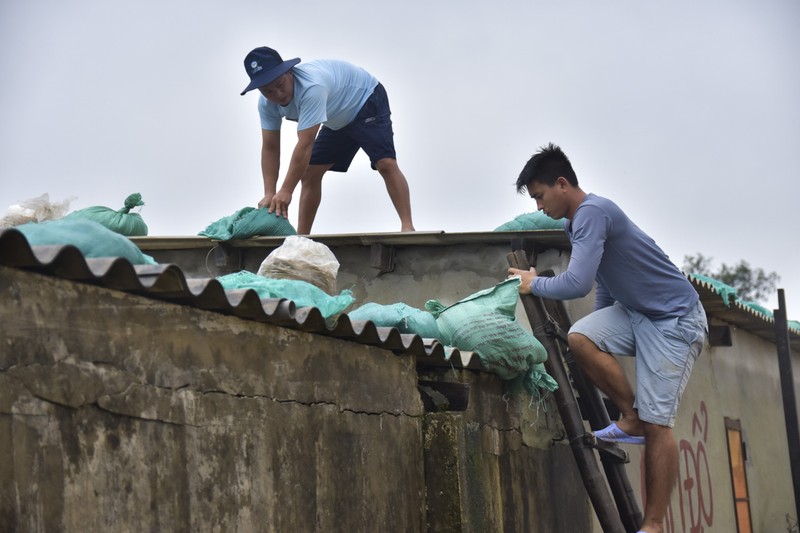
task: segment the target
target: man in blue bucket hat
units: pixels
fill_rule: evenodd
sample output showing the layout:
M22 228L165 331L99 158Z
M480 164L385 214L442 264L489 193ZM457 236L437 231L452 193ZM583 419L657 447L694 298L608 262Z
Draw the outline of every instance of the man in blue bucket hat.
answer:
M371 166L383 177L387 190L401 221L401 231L414 231L412 219L408 184L397 164L388 98L383 87L375 77L360 67L338 60L314 60L302 63L299 57L284 61L276 50L268 47L258 47L248 53L243 63L251 81L241 94L256 89L261 93L258 104L262 131L261 167L264 186L264 196L257 205L286 218L294 189L301 182L297 234L309 234L321 200L321 186L323 175L329 170L345 173L358 149L363 149L370 158ZM293 151L281 188L277 189L280 155L280 130L283 117L298 123L298 141Z

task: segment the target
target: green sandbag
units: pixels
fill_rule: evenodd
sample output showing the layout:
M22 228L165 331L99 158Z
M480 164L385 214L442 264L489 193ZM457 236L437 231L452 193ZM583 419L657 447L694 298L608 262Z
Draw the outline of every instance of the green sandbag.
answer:
M130 210L136 207L145 205L140 194L135 193L128 196L125 200L123 208L116 210L102 206L93 206L78 210L69 214L64 218L83 218L95 221L115 232L125 236L146 236L148 233L148 228L140 214L136 213L130 213Z
M522 214L494 229L495 232L504 231L541 230L564 230L564 218L558 219L552 219L541 211Z
M269 212L266 207L259 208L245 207L228 216L211 223L202 231L198 235L221 241L237 239L246 239L256 236L283 236L296 235L296 231L289 221L285 218Z
M114 257L121 257L136 265L149 264L158 264L153 258L142 253L140 249L126 237L115 232L95 221L78 217L72 218L66 217L61 219L36 223L28 223L15 227L24 235L31 246L61 245L72 245L78 248L86 258Z
M435 300L426 301L425 307L434 314L443 342L462 350L476 352L485 368L495 373L504 380L515 380L524 374L523 383L526 391L538 398L558 387L555 380L547 374L542 364L547 358L547 351L534 335L518 324L515 315L520 279L510 278L492 287L478 292L448 307Z
M352 320L372 321L378 327L392 327L397 329L402 333L410 333L419 335L420 337L438 339L440 335L436 320L430 312L414 308L404 303L397 303L385 305L369 302L348 313L348 317Z
M345 290L338 295L332 296L310 283L300 280L278 279L267 278L248 271L242 271L222 276L216 278L226 290L247 289L253 289L262 299L271 298L281 298L294 301L297 307L314 307L318 309L325 319L332 319L352 305L355 301L351 291Z

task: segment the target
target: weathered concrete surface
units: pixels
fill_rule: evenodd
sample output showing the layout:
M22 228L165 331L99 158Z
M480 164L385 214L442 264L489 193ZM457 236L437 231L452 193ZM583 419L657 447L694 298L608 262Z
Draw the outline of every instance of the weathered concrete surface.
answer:
M415 359L347 341L314 335L0 266L0 474L0 531L291 531L524 531L528 532L591 531L589 507L569 447L553 443L564 434L551 404L547 411L528 404L528 397L504 395L503 383L493 375L448 369L417 371ZM463 382L471 387L469 408L464 412L424 413L417 386L419 378Z
M373 530L421 531L425 529L425 497L421 429L422 410L412 358L398 357L387 351L154 301L131 295L0 267L0 450L0 531L360 531L368 523Z
M769 532L787 531L796 514L790 462L800 460L791 456L788 446L779 369L775 345L735 327L732 331L732 346L705 347L697 361L680 404L674 432L680 450L678 480L666 515L673 531L737 531L735 503L733 495L726 418L740 422L746 455L745 462L752 532ZM631 460L629 471L635 489L641 489L642 467L642 448L630 446ZM796 390L800 392L800 354L793 353ZM622 359L623 367L631 380L635 374L633 361Z
M788 520L796 520L789 467L792 461L788 449L775 344L732 324L732 346L708 347L698 360L680 406L674 433L680 450L680 473L667 514L667 531L736 531L735 514L725 422L727 418L740 423L747 454L745 463L753 531L786 531ZM478 391L493 380L490 376L473 388L467 413L440 413L426 419L423 432L430 525L443 531L477 530L476 524L504 524L508 531L535 531L534 527L515 527L534 521L505 513L524 512L547 524L546 510L568 516L583 513L589 505L579 502L585 492L579 480L572 487L573 493L564 498L556 483L568 480L574 461L561 442L548 452L560 427L541 418L557 415L554 408L544 413L508 404L524 416L520 423L499 424L492 407L503 404L500 396L490 396L488 403L479 405ZM504 279L511 241L499 242L496 235L487 235L486 243L459 243L458 238L425 245L425 235L394 245L396 263L392 272L382 273L370 266L370 245L338 245L334 238L329 243L340 262L339 289L351 288L360 301L387 303L401 301L419 307L432 297L450 303ZM243 268L256 270L270 248L247 247L229 256L204 249L146 250L163 262L174 261L185 271L207 276ZM566 270L569 253L539 246L536 258L537 269ZM626 446L632 461L626 468L640 506L644 497L641 471L642 447ZM574 321L592 310L592 296L564 303ZM800 391L800 353L793 351L795 389ZM635 375L635 360L619 358L632 381ZM509 428L521 428L523 448L514 448L509 442L517 438ZM440 379L468 380L470 373L448 374ZM481 468L466 469L467 459L478 457ZM529 325L520 304L517 316L524 328ZM538 498L552 491L552 502L540 504ZM553 525L550 531L586 531ZM510 465L512 459L519 462L500 471L489 465ZM712 324L725 325L723 318L711 316ZM491 446L505 451L492 458ZM525 495L529 500L516 502L513 495ZM508 486L498 484L497 479L510 481ZM474 438L479 432L488 442ZM467 452L474 443L477 453ZM502 509L504 522L496 518Z
M543 406L529 405L529 396L504 394L502 383L493 376L465 371L448 370L422 373L422 378L461 382L470 385L470 407L462 413L431 413L425 416L424 430L425 468L428 508L428 530L438 532L522 531L536 533L592 531L591 510L570 447L553 440L563 437L563 428L558 419L552 398ZM570 511L565 513L564 505L570 506Z

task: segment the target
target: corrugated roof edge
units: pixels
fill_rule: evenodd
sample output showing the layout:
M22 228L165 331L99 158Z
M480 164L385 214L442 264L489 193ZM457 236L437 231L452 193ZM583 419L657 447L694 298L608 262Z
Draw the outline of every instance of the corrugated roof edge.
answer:
M725 295L712 284L689 274L688 278L700 295L703 304L708 314L745 329L771 342L775 342L774 317L763 313L752 307L734 299L726 302ZM789 328L790 342L794 350L800 349L800 330L790 324Z
M479 359L472 353L446 347L436 339L424 339L416 335L400 333L396 328L379 327L369 321L351 321L346 314L340 315L334 323L328 323L317 308L309 307L297 308L293 301L285 299L261 299L253 289L226 291L215 278L186 278L180 268L172 264L134 265L124 258L85 258L77 247L70 245L48 246L30 246L22 233L12 228L0 232L0 265L36 272L72 281L82 282L229 315L279 326L348 340L389 350L395 353L415 356L421 365L461 368L482 369Z
M369 322L351 321L345 313L332 325L327 324L317 308L296 308L294 302L283 299L260 299L254 290L225 291L217 281L209 278L187 279L179 267L172 264L134 265L122 258L84 258L78 249L71 245L31 247L20 232L12 228L0 231L0 265L36 271L65 279L84 282L248 319L378 346L400 354L404 353L418 357L418 363L426 365L481 369L480 361L473 353L454 350L448 358L449 349L435 339L423 339L415 335L403 334L394 328L380 328ZM559 247L563 247L566 237L562 232L549 230L536 231L470 233L447 234L440 232L314 236L315 240L342 245L370 245L376 243L390 244L429 245L480 242L508 242L516 238L533 239ZM689 275L689 279L698 292L709 316L714 317L750 332L770 342L775 342L774 319L738 302L726 305L721 295L712 285ZM204 237L145 237L131 239L143 249L214 247L218 242ZM245 241L229 241L230 246L278 246L284 237L259 237ZM800 330L789 328L790 344L793 350L800 350Z

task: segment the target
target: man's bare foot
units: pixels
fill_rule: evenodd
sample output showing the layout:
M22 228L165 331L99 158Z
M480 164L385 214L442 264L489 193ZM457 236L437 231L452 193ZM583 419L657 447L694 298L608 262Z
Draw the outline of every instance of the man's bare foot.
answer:
M618 428L631 436L644 436L644 429L641 421L636 417L624 416L616 422Z

